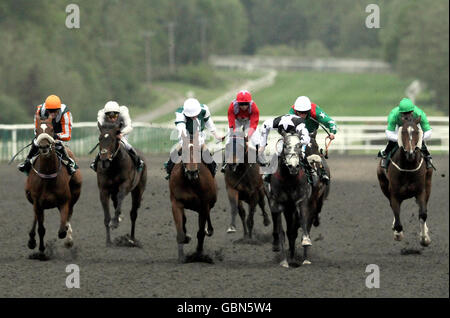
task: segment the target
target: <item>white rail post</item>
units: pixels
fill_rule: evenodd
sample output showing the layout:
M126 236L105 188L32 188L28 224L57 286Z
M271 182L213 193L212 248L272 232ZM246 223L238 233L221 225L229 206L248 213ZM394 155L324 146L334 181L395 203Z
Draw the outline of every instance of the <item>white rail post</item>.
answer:
M11 157L17 153L17 129L13 129L12 132L12 155Z

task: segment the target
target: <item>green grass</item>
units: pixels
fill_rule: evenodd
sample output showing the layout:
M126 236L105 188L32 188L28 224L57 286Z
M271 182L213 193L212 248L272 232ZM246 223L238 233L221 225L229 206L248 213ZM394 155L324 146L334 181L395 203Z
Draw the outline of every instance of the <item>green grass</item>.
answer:
M301 95L306 95L315 103L322 107L330 116L387 116L390 111L404 96L405 89L412 81L403 79L392 73L378 74L379 73L362 74L307 72L279 72L274 85L253 94L253 98L258 106L262 116L280 115L288 112L297 97ZM444 112L426 103L428 105L418 105L430 116L438 116L445 115ZM225 115L227 104L214 114Z

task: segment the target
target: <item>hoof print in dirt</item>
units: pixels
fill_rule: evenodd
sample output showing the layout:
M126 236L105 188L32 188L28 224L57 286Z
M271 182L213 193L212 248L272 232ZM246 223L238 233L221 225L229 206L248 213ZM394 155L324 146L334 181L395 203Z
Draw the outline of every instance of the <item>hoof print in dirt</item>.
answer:
M241 244L258 245L262 245L263 243L256 239L247 237L245 237L234 241L233 244Z
M134 239L134 240L127 234L128 235L121 236L114 239L114 245L118 247L135 247L142 248L142 245L138 240Z
M400 252L401 255L418 255L422 254L422 251L418 249L410 248L402 248Z
M205 254L193 253L194 254L187 255L184 262L187 263L201 262L202 263L214 264L214 263L213 259L209 256Z
M50 256L45 253L35 252L37 253L34 253L30 254L28 258L34 260L46 261L50 260Z

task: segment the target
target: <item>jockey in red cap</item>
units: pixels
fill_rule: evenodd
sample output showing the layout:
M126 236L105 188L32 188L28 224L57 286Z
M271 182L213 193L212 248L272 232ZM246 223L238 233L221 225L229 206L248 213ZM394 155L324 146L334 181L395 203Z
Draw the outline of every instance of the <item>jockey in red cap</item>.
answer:
M242 90L237 93L236 99L231 102L228 111L229 131L227 137L226 144L229 144L231 134L242 129L247 135L251 145L258 149L260 139L260 135L257 129L259 121L259 110L250 93L246 90ZM224 161L221 172L224 172L226 164Z

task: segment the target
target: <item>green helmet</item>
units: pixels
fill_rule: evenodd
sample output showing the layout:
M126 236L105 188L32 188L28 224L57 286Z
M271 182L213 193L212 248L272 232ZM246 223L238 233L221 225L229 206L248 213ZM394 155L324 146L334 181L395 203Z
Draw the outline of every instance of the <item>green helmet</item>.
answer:
M415 106L411 100L407 98L404 98L400 101L399 106L399 112L403 113L404 112L409 112L414 110Z

